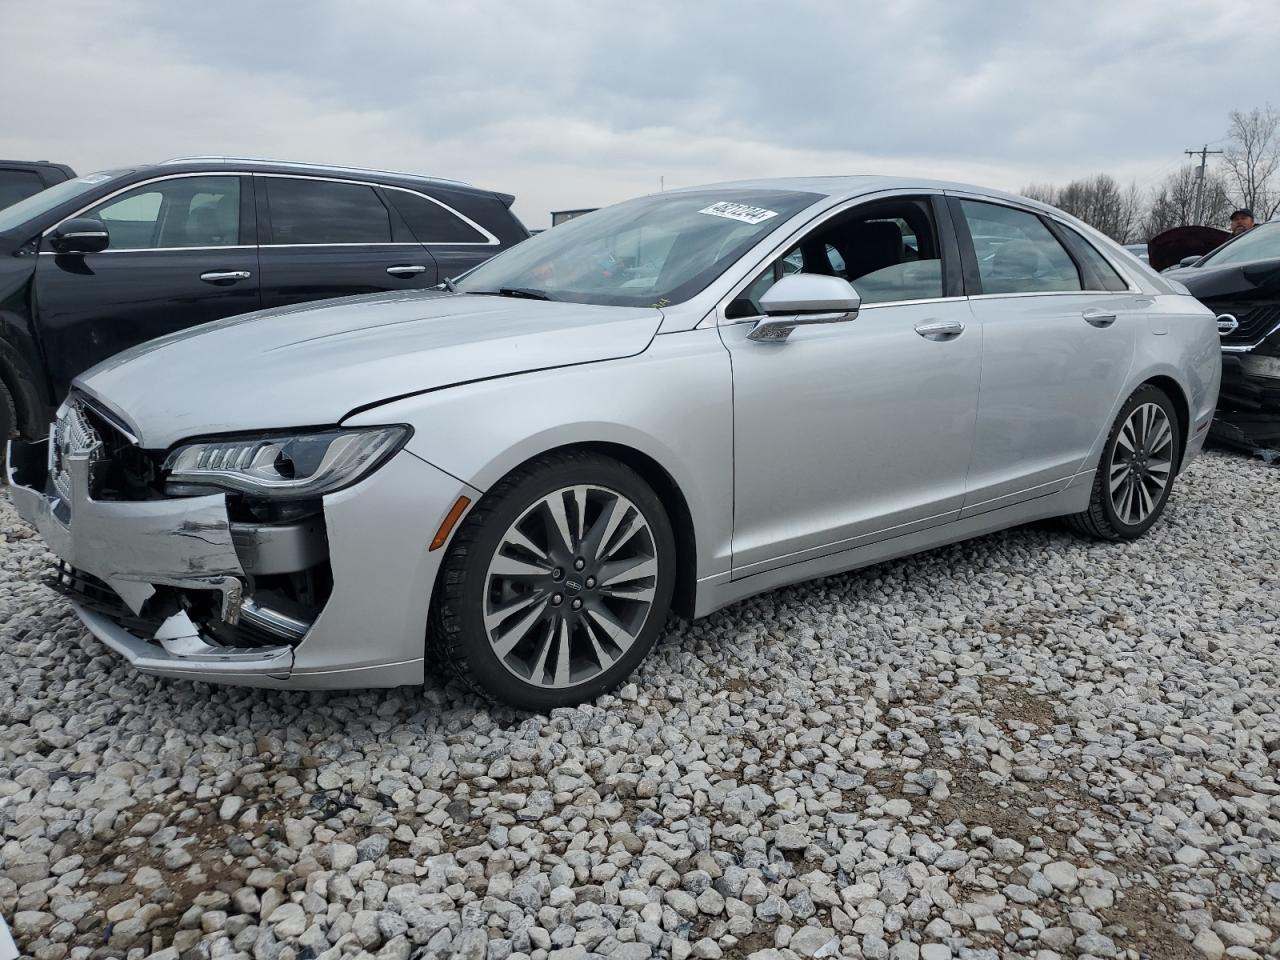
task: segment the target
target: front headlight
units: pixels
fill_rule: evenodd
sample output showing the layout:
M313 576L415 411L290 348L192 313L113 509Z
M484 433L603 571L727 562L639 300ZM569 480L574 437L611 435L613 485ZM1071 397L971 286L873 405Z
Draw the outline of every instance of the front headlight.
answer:
M181 495L189 485L215 486L257 496L285 498L304 498L326 494L351 484L374 470L402 447L412 431L404 425L371 428L343 429L294 434L261 434L245 437L193 442L178 448L165 460L168 492Z

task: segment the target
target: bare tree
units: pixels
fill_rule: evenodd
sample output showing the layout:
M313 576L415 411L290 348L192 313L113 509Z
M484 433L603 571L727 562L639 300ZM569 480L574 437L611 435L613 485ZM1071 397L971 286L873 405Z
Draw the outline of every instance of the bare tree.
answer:
M1147 239L1171 228L1194 224L1196 215L1196 165L1188 164L1167 176L1153 192L1142 230ZM1225 228L1233 205L1224 175L1220 171L1206 170L1201 218L1203 224Z
M1244 207L1252 208L1259 219L1269 219L1280 207L1280 184L1275 183L1277 172L1280 168L1280 115L1268 104L1262 108L1255 108L1248 112L1234 111L1230 114L1229 145L1224 154L1225 166L1232 193Z
M1090 178L1075 180L1060 188L1052 185L1034 184L1023 188L1022 195L1056 206L1087 223L1121 243L1130 241L1139 233L1143 210L1142 198L1135 183L1123 188L1109 175L1102 173Z

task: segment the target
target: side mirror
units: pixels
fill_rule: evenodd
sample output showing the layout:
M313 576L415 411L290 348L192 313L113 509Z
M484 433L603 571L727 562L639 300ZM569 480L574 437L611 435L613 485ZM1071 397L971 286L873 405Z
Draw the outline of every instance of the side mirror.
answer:
M1181 259L1178 264L1179 267L1188 267L1193 265L1202 259L1202 255L1192 255Z
M100 252L108 247L110 240L109 232L102 221L89 218L73 218L60 223L50 235L50 244L57 253L78 254Z
M850 321L857 315L861 303L860 296L849 282L839 277L801 273L781 277L762 297L760 303L765 317L757 322L748 337L753 340L771 342L785 341L795 326Z

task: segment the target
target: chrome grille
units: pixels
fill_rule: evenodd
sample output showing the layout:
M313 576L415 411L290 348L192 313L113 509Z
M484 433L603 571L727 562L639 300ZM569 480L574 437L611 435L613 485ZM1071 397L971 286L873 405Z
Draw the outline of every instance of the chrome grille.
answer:
M65 501L70 502L72 493L71 479L66 467L66 460L68 456L88 454L95 457L101 451L101 438L79 403L71 402L54 423L53 438L54 451L52 478L56 490Z
M1280 304L1271 303L1229 302L1215 303L1210 301L1210 306L1216 314L1230 314L1238 320L1239 326L1236 330L1222 338L1224 343L1235 345L1252 345L1265 338L1280 325Z

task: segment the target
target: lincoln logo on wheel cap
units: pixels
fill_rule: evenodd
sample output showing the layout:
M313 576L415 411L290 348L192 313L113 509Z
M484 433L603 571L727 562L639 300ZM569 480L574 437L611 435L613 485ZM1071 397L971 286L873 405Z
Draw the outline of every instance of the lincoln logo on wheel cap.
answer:
M576 592L580 591L582 588L582 582L572 579L566 579L565 584L566 588L571 591Z

